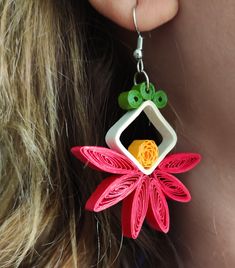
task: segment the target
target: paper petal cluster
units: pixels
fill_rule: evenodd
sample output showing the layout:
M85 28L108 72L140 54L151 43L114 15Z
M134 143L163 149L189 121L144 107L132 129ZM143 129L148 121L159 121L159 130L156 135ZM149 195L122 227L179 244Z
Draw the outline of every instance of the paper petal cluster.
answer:
M136 239L138 236L145 219L152 228L167 233L169 229L170 220L169 213L166 197L179 202L188 202L191 198L189 191L173 174L182 173L190 170L196 166L201 160L200 154L194 153L178 153L169 155L162 161L151 175L145 175L125 156L105 147L91 146L78 146L71 149L74 156L87 165L92 168L113 174L102 181L91 195L86 204L86 209L92 211L98 212L108 208L122 201L122 230L124 236Z

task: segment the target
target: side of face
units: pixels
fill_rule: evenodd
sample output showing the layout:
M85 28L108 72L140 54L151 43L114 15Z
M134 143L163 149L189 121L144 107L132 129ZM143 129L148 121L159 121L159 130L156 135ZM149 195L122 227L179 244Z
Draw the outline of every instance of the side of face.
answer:
M235 1L187 1L180 1L180 8L179 15L170 23L152 32L152 38L147 43L145 50L145 64L149 71L149 75L167 91L172 106L177 114L175 128L178 135L178 141L177 150L196 151L202 153L203 159L199 167L190 174L186 174L181 178L191 191L192 201L187 205L174 205L172 221L175 231L175 237L179 241L180 255L187 267L235 267L235 243L233 238L235 234L235 219L234 215L235 193L235 144L234 140L235 134L234 106L235 92L234 88L235 80L234 70L235 66L235 40L234 23Z
M172 225L174 230L172 234L176 241L178 250L186 268L211 267L235 267L235 243L233 238L235 234L235 219L234 215L235 193L235 173L234 169L235 161L235 130L234 109L235 89L234 91L235 77L234 73L235 65L235 4L234 0L210 1L195 0L191 1L183 0L179 2L174 0L141 0L137 7L137 13L138 25L141 31L150 31L169 21L178 13L177 17L171 22L151 32L151 38L145 38L144 57L146 69L152 82L163 88L168 94L172 109L170 108L164 112L170 122L175 122L175 128L178 135L177 151L193 151L201 153L203 157L201 165L191 173L181 177L183 183L187 185L192 195L192 203L185 205L178 204L172 207ZM90 0L91 4L102 14L124 28L134 30L132 10L137 1Z

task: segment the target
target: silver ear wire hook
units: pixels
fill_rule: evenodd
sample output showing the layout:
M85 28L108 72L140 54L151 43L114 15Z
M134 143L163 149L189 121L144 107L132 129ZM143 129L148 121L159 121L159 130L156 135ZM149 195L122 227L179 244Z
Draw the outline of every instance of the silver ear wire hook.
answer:
M143 55L143 38L140 31L139 31L137 23L136 12L136 5L133 9L133 19L136 31L138 35L137 43L137 47L133 54L134 58L138 61L138 60L142 59Z
M136 5L133 9L133 18L134 24L136 31L138 34L138 35L142 35L141 34L138 28L136 16Z
M134 58L137 60L137 71L134 76L134 83L136 86L137 82L137 77L139 74L143 74L145 76L147 88L147 92L149 89L149 79L147 74L144 70L143 55L143 38L140 31L139 30L137 22L136 13L136 5L133 9L133 20L136 31L138 35L137 42L137 47L133 53Z

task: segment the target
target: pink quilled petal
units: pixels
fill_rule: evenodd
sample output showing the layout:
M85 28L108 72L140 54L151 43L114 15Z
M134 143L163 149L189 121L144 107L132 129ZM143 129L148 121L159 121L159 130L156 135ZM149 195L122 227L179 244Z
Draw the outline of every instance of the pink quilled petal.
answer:
M157 170L156 169L152 175L152 177L158 180L161 186L161 189L166 196L171 199L180 202L188 202L191 200L191 196L188 190L183 184L182 182L181 182L174 176L165 172Z
M116 204L122 200L130 194L137 186L141 179L141 175L139 174L125 174L127 175L113 176L109 177L105 179L101 182L93 193L88 200L85 207L88 210L98 212L108 208Z
M112 150L104 147L94 146L79 146L71 148L71 151L75 157L92 168L114 174L124 174L132 172L132 173L136 173L137 169L127 157Z
M123 235L131 238L136 239L138 236L144 221L147 211L148 207L149 193L149 180L148 176L143 176L135 191L131 193L128 197L124 199L122 206L122 227Z
M200 154L194 153L175 153L177 154L172 154L167 156L158 166L158 169L165 172L172 173L182 173L188 171L192 169L200 162L201 158Z
M161 190L161 186L160 185L156 180L152 179L150 183L150 190L149 205L146 218L147 221L150 226L155 229L163 232L166 233L169 231L169 227L170 221L168 205L164 195Z

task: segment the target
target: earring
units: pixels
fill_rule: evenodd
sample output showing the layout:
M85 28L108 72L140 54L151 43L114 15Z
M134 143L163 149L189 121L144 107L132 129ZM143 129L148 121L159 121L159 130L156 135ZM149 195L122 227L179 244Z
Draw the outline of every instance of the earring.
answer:
M127 112L108 130L105 139L109 148L97 146L76 146L71 149L72 154L87 166L91 168L112 174L109 177L103 180L92 194L86 203L85 209L90 211L99 212L104 210L122 201L122 210L121 215L122 231L124 236L136 239L138 236L145 219L147 223L152 228L162 232L167 233L170 225L169 212L166 199L171 199L180 202L189 202L191 198L189 191L173 174L183 173L192 169L200 162L201 158L200 154L194 153L179 153L169 154L176 144L177 140L176 133L163 116L159 110L165 107L167 103L167 94L162 90L156 90L153 84L149 82L149 78L144 69L143 56L143 38L137 26L136 13L135 7L133 10L133 18L137 34L138 34L137 47L133 55L137 62L137 71L134 76L134 86L128 91L122 92L118 98L118 105ZM148 120L154 129L151 133L151 140L147 137L132 140L128 146L123 145L121 135L142 115ZM137 79L142 75L145 81L137 84Z

